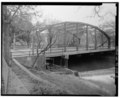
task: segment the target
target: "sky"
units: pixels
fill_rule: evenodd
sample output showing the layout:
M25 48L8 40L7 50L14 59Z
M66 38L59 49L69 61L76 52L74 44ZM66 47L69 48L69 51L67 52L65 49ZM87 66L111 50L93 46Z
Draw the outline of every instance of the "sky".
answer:
M43 21L45 18L48 22L51 21L55 21L57 20L62 22L63 21L70 21L79 22L83 22L98 26L100 24L106 21L109 21L114 19L112 15L111 14L107 14L105 18L103 19L105 20L101 20L97 17L89 17L94 15L94 11L93 10L94 6L62 6L51 5L47 6L39 6L35 9L38 11L42 11L43 15L42 18L37 18L37 20L34 18L32 21L34 25L37 21ZM108 12L116 14L116 8L114 4L103 4L101 7L100 14L103 15Z

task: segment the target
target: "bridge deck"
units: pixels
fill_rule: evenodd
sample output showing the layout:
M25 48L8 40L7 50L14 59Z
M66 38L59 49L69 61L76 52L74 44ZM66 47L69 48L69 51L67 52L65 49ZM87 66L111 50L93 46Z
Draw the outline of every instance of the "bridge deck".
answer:
M84 54L89 53L104 52L110 51L114 51L116 49L114 47L108 48L107 47L95 49L93 48L89 48L87 51L85 48L83 49L84 48L80 49L80 47L77 51L75 47L70 47L65 49L67 50L65 51L64 52L64 48L53 48L46 51L45 54L46 57L54 57L68 55ZM11 50L12 56L13 57L19 57L32 56L33 54L32 55L32 50L30 49L23 49L19 50ZM34 55L36 55L36 51L34 51ZM39 51L41 51L40 49Z

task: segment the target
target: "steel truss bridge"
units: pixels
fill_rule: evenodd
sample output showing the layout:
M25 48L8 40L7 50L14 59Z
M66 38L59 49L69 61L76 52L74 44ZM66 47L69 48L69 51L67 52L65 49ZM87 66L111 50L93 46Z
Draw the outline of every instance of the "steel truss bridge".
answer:
M63 23L53 24L55 25L50 25L43 27L42 26L39 30L39 32L45 31L43 30L48 30L49 34L53 34L54 36L55 37L51 40L54 42L55 41L54 45L53 45L45 52L45 56L47 57L51 57L71 55L81 54L90 53L96 53L101 52L114 51L115 49L115 47L112 42L113 42L110 36L105 32L96 26L94 26L90 24L79 22L61 22ZM11 50L13 58L14 57L18 57L27 56L36 55L36 49L33 50L29 48L27 49L13 49ZM48 37L48 42L51 41ZM38 50L41 51L41 49ZM34 55L33 53L34 51Z

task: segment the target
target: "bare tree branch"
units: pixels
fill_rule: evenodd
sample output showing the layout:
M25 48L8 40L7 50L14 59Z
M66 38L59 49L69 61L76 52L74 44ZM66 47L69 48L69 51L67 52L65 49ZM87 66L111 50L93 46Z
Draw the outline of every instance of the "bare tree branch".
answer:
M94 9L94 14L95 12L94 16L98 15L96 16L101 17L102 17L100 14L100 6L95 6Z
M20 8L22 6L19 5L16 9L11 18L9 22L11 25L11 21L12 22L14 17Z
M22 6L18 6L16 10L12 16L11 21L15 15L20 8Z
M55 44L53 43L55 43L57 39L55 38L54 42L52 43L53 39L54 36L52 35L51 37L49 34L50 40L46 47L43 49L38 53L37 54L36 58L32 65L33 68L40 54L45 53L45 51L46 51L53 45ZM39 40L39 43L38 46L41 42L41 40Z

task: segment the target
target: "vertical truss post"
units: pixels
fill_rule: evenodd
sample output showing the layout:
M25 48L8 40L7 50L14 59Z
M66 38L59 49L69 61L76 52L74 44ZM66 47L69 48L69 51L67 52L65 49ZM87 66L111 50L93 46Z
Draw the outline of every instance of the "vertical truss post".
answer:
M88 26L86 26L86 50L88 50Z
M76 51L78 51L79 47L78 38L77 40L76 43L77 41L76 46ZM76 31L78 35L78 22L76 25Z
M64 52L66 52L66 23L64 23Z
M103 34L101 32L101 45L103 48Z
M112 47L111 46L111 42L109 37L108 39L108 48Z
M13 45L13 49L15 49L16 42L15 33L14 34Z
M97 47L97 38L96 29L94 29L95 37L95 50Z
M51 33L51 27L48 28L49 32L49 38L50 44L52 44L52 38L53 40ZM52 50L51 49L51 45L50 45L49 49L50 47L50 54Z
M73 40L72 43L73 47L74 45L75 39L74 38L74 34L72 40Z
M32 39L31 46L32 52L32 56L34 56L34 35L32 35Z

